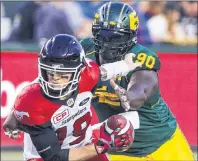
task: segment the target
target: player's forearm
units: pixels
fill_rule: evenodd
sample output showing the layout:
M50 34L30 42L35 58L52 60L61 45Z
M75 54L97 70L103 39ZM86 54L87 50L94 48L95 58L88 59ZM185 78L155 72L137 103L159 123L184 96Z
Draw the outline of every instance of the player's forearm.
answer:
M5 129L13 130L11 131L16 130L17 130L18 126L17 128L18 123L17 125L17 120L15 116L14 117L14 113L12 109L10 113L8 116L5 121L3 125L5 131L7 130Z
M99 154L96 151L94 144L92 144L79 148L74 148L70 149L69 154L69 161L85 161L92 158L96 157Z

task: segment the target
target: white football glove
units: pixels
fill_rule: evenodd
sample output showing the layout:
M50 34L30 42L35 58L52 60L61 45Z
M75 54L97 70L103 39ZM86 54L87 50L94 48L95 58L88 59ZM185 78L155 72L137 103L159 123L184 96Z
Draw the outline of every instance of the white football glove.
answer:
M134 58L137 56L133 53L128 53L130 54L126 54L123 61L125 62L128 68L128 71L132 71L138 67L141 67L143 65L139 62L134 62ZM128 75L128 72L127 73Z
M131 71L132 71L138 67L141 67L142 64L138 62L134 62L134 60L133 60L136 55L132 53L128 53L130 54L126 54L124 60L118 61L117 62L104 64L100 66L101 74L101 80L104 81L114 78L116 78L118 76L125 76Z
M15 130L13 131L9 130L4 132L6 136L10 137L8 138L16 139L21 137L20 132L19 130Z

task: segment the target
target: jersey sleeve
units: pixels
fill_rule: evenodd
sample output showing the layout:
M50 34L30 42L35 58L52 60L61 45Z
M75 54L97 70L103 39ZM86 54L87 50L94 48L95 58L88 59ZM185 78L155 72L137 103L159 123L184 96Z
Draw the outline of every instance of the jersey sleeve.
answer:
M87 51L91 49L93 44L92 39L93 38L87 38L85 39L81 39L80 42L84 50Z
M85 52L86 59L87 58L88 58L92 60L96 61L96 54L95 56L96 53L94 48L94 44L92 38L85 38L87 39L82 39L80 42Z
M135 58L135 62L140 62L142 65L143 66L136 69L137 70L154 70L156 71L160 69L161 64L159 58L156 54L151 52L152 51L145 51L147 50L140 52L137 53Z
M136 69L137 70L154 70L156 71L160 69L161 64L158 56L153 52L147 48L143 46L139 45L138 45L133 48L132 47L131 53L135 53L136 56L135 59L136 62L140 62L142 65L143 66Z
M18 121L22 124L28 125L30 126L43 124L43 123L47 122L46 118L45 117L42 113L43 112L35 107L37 106L34 106L34 102L35 102L33 94L30 92L31 88L29 87L25 88L24 88L20 94L17 97L15 101L13 111L14 109L14 114Z
M128 53L134 53L136 55L134 59L135 62L139 62L143 65L140 67L138 67L134 70L128 73L127 77L128 81L129 79L134 72L142 70L152 70L156 71L160 70L161 65L159 57L153 52L145 47L140 45L137 45L131 49Z

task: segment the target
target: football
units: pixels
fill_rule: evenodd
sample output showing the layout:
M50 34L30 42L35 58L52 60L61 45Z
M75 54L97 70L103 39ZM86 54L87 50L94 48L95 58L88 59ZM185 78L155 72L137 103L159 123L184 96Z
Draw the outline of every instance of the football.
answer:
M107 125L111 130L115 131L113 130L117 130L114 132L118 132L117 133L121 131L127 124L127 120L124 116L120 115L115 115L111 116L110 119L109 117L107 121Z
M123 116L121 115L113 115L107 120L106 124L107 128L105 129L109 129L106 131L111 134L112 133L115 135L112 135L113 145L115 147L115 151L124 151L128 150L131 146L134 140L134 129L132 123Z

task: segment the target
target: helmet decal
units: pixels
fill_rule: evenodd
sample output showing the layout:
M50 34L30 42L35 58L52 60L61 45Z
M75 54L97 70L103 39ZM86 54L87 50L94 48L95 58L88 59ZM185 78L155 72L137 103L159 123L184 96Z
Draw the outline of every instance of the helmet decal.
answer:
M137 15L135 11L133 11L133 12L129 14L130 22L130 29L136 31L139 25L139 20Z

